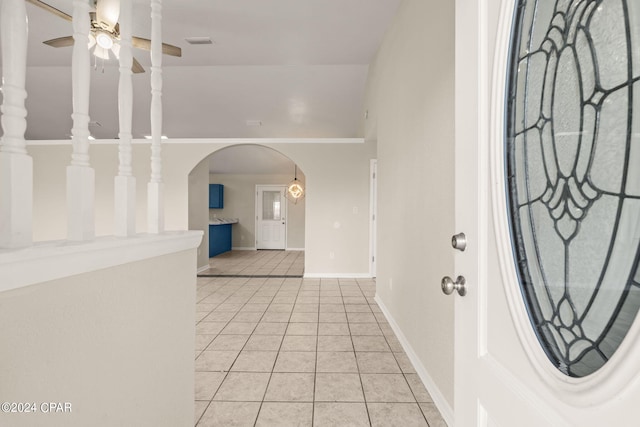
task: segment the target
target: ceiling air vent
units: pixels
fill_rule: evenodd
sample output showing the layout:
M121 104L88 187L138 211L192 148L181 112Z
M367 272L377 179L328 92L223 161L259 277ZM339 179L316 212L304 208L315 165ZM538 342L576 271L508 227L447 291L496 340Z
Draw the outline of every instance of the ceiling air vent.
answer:
M213 44L213 43L210 37L188 37L184 40L190 44L194 45L198 45Z

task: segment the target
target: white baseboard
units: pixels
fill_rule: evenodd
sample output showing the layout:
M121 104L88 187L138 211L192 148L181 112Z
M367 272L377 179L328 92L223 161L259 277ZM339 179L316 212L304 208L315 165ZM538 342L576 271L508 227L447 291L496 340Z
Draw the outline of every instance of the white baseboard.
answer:
M257 250L256 247L232 247L232 250L247 251L255 251ZM305 251L305 248L287 248L284 250L289 251Z
M371 275L367 273L305 273L303 277L306 278L346 278L344 279L351 278L367 278L367 279L371 278Z
M377 294L374 298L393 330L416 371L433 400L433 402L440 412L443 418L449 426L454 426L454 414L453 409L449 404L433 380L420 360L390 313L384 304Z
M200 267L197 269L197 274L201 273L201 272L209 269L211 267L208 264L207 265Z

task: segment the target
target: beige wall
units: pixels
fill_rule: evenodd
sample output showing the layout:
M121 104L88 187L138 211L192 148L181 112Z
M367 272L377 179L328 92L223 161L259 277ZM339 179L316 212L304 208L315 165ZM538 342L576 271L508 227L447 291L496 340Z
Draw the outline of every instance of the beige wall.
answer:
M305 199L305 275L367 276L369 272L368 246L369 232L369 159L375 158L375 143L327 143L291 142L260 144L279 151L297 164L306 175L307 195ZM71 150L69 145L36 145L27 147L34 160L34 239L39 240L63 239L66 234L65 169L69 163ZM189 225L189 175L199 162L214 152L231 144L229 142L203 141L195 143L184 140L163 144L163 178L165 185L165 223L168 230L185 230ZM96 234L109 235L113 233L113 180L117 170L117 146L112 144L93 144L90 149L91 163L96 172ZM133 168L137 181L137 231L146 231L146 187L149 176L150 145L146 144L133 144ZM251 143L260 143L259 139Z
M454 2L429 0L404 0L370 71L366 105L369 114L363 128L367 140L377 141L378 163L378 239L377 294L418 358L424 370L449 406L453 407L453 361L454 323L453 298L443 296L439 287L441 276L454 274L453 252L449 242L454 230L454 16Z
M193 425L194 378L195 300L195 249L109 268L0 293L0 402L36 402L38 413L0 414L0 426L165 426L169 427ZM44 402L71 402L71 413L42 413L39 406Z
M208 253L209 237L208 229L209 213L208 201L209 195L208 189L209 179L209 166L207 160L203 160L193 169L189 175L188 189L189 193L188 228L191 230L203 230L203 238L197 251L198 256L198 260L197 264L199 269L207 267L209 259Z
M210 219L217 218L238 218L239 223L233 226L233 238L232 247L237 248L255 248L255 217L256 185L286 185L293 179L292 175L258 175L248 174L244 175L230 174L210 174L210 183L224 184L224 209L215 209L209 210ZM287 200L287 236L286 247L296 249L304 248L304 228L305 204L303 198L299 203L294 204ZM305 182L304 175L300 173L301 181Z

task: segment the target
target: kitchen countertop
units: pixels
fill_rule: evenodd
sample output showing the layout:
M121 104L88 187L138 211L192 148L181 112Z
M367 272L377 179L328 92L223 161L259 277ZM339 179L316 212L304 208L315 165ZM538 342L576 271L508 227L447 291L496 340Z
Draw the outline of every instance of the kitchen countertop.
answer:
M220 225L233 224L238 223L238 218L217 218L209 221L209 225Z

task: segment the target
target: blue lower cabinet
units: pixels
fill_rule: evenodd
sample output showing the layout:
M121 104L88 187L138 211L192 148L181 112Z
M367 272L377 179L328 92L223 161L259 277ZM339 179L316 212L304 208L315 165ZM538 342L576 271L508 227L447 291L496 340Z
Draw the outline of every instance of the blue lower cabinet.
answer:
M220 225L209 225L209 258L231 250L232 244L232 224L222 224Z

